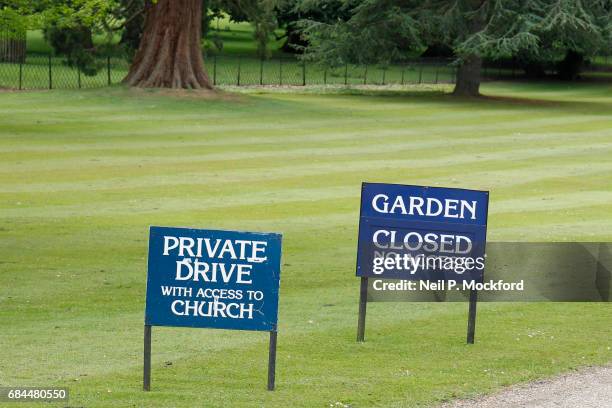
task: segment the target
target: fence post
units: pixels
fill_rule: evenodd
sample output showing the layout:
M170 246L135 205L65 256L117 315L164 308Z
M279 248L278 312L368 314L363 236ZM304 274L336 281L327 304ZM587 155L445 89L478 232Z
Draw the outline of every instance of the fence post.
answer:
M282 57L279 57L279 86L282 86Z
M111 75L111 63L110 56L107 56L107 84L110 86L112 84Z
M345 86L348 85L348 63L345 64L345 69L344 82Z
M241 56L239 56L238 59L238 65L237 82L237 86L240 86L241 72Z
M77 77L78 87L80 90L82 86L81 81L81 70L79 66L77 64Z
M386 75L386 69L387 68L383 67L382 78L382 83L383 87L385 85Z
M302 86L306 86L306 62L304 59L302 66Z
M259 82L260 86L263 85L263 66L264 62L263 55L260 60L260 78Z
M48 59L48 75L49 85L49 89L53 89L52 76L52 59L51 54L49 54Z
M402 65L401 78L401 85L404 85L405 81L404 82L405 78L405 67L406 66Z
M419 79L418 83L421 84L422 82L423 65L422 61L421 63L420 61L419 68Z
M324 71L324 85L327 85L327 78L328 68L326 67Z
M367 85L367 78L368 70L368 66L369 65L365 64L364 77L364 85Z
M19 69L19 90L22 90L23 74L23 62L20 62Z
M216 87L217 81L217 58L216 53L213 58L213 85L215 85Z

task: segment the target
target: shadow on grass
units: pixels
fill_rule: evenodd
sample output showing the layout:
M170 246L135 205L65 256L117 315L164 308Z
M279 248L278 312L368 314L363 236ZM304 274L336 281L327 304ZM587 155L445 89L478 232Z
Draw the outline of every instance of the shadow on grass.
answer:
M478 97L460 97L452 95L453 84L393 86L299 86L222 86L212 90L183 90L130 88L120 85L110 87L75 90L45 91L52 93L64 92L85 95L89 93L93 96L117 98L146 98L207 103L221 102L242 104L256 101L251 96L298 95L317 97L342 97L371 98L373 104L383 99L387 103L409 104L432 103L460 109L514 109L518 110L533 109L609 116L612 111L612 83L602 88L602 84L584 83L577 84L557 83L499 82L485 84L485 94ZM284 105L309 104L308 97L302 100L290 99L282 99ZM607 90L611 92L608 100Z
M492 89L485 89L486 93L476 97L454 96L452 92L454 85L450 84L399 86L365 86L313 87L255 88L235 91L239 92L259 94L290 93L312 95L329 95L352 96L382 98L397 98L397 101L417 103L423 101L466 107L472 106L479 109L512 108L522 109L532 107L540 109L545 109L578 112L588 114L601 114L610 115L612 111L612 82L594 82L590 81L575 83L570 83L557 81L543 83L521 82L489 83L484 85L492 85ZM505 92L497 86L506 86L511 92ZM566 95L555 100L555 93ZM591 97L605 100L589 100ZM568 91L576 95L567 96ZM538 92L542 93L541 97L537 96Z

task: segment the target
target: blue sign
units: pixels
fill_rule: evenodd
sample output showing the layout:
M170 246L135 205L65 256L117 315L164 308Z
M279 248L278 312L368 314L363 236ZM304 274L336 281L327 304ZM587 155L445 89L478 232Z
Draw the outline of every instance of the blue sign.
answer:
M484 269L488 199L488 192L461 189L374 183L363 183L362 188L356 275L362 277L371 277L414 280L437 280L444 279L481 281Z
M275 331L277 326L281 247L281 234L160 227L151 227L150 231L146 301L145 324L155 326L172 326L267 331Z

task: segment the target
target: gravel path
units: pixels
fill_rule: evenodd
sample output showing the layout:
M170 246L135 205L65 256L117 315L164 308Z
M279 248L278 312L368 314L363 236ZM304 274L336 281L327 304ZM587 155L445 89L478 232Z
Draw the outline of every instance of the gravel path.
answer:
M577 407L584 408L612 408L612 366L605 367L592 367L578 371L572 372L548 379L511 387L495 394L474 399L454 401L441 406L441 408L508 408L512 407L547 408L573 408Z

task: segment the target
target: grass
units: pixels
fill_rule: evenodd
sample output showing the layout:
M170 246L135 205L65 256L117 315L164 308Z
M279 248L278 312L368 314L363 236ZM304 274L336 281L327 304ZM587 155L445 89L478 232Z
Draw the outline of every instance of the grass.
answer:
M359 407L381 406L406 407L431 405L451 398L469 396L583 366L611 362L611 304L489 303L479 305L476 345L465 346L467 304L370 304L366 344L355 344L358 285L354 273L360 182L373 181L437 185L491 190L489 240L610 240L612 233L612 200L596 201L590 197L611 197L612 98L610 85L522 84L486 84L487 99L457 100L441 92L360 91L292 92L251 91L228 97L204 98L188 93L178 96L113 88L100 90L0 93L0 346L0 385L67 386L72 392L70 406L267 406L326 407L338 403ZM153 392L141 392L142 338L148 228L149 224L282 232L284 237L276 392L265 392L267 334L190 329L155 328L153 334Z
M39 54L48 54L52 52L52 48L45 39L42 30L32 30L27 32L27 40L26 44L28 53Z
M218 53L226 55L237 55L257 57L257 46L254 37L253 26L248 22L234 22L229 20L229 18L213 19L209 33L209 41L205 42L205 47L209 53ZM279 29L272 35L269 38L268 48L273 56L279 56L283 54L281 48L284 43L283 34L283 30ZM215 36L220 39L223 45L221 50L217 49L211 40Z
M26 42L28 54L42 54L47 55L53 52L53 48L51 46L44 37L43 30L31 30L27 32L27 42ZM94 34L93 39L95 45L104 44L108 41L105 34ZM120 39L120 35L115 35L111 43L118 43Z

